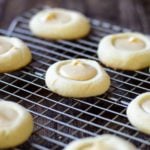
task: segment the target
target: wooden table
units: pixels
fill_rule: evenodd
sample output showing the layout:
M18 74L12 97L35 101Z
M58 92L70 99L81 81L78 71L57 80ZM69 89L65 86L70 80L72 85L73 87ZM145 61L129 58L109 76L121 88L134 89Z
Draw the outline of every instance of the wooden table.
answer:
M134 30L143 32L148 33L150 33L150 0L0 0L0 27L3 28L7 28L12 20L17 16L25 11L30 9L30 8L34 7L39 4L47 4L51 6L58 7L63 7L65 8L77 10L82 12L87 16L101 20L102 20L125 27L130 28Z

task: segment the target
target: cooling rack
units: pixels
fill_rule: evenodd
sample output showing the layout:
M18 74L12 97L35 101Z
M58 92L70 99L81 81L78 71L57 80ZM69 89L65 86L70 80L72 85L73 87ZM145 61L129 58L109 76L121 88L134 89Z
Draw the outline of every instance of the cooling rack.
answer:
M33 114L35 125L34 132L27 142L14 149L32 150L36 149L43 150L62 150L67 144L73 140L84 137L95 136L105 133L115 134L116 135L122 137L135 144L139 149L146 150L150 150L150 140L149 136L137 131L129 122L126 115L126 109L129 103L138 95L144 92L150 91L150 77L148 69L132 72L113 70L104 66L105 69L111 77L111 86L108 92L101 96L93 97L84 99L66 98L59 96L49 91L45 85L44 78L47 68L52 64L60 60L75 58L89 58L98 61L96 53L99 40L104 36L112 33L129 31L127 29L96 20L91 20L92 30L88 37L73 41L67 41L63 40L55 41L50 41L34 37L29 30L28 25L29 19L38 11L42 9L41 7L37 8L34 8L14 20L10 26L8 31L4 30L0 30L0 35L15 36L25 41L32 51L33 57L32 63L23 69L12 73L0 74L0 98L17 102L27 108Z

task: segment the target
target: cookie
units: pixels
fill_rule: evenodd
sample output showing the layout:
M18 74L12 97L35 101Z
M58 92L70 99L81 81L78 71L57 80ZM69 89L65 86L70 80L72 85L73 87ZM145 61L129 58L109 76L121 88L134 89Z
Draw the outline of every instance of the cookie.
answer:
M58 8L52 8L54 9L49 9L43 10L34 15L31 19L29 25L30 30L31 30L34 35L42 38L56 40L61 39L65 39L69 40L81 38L85 36L89 33L90 29L90 25L89 21L85 16L78 12L64 9Z
M45 79L47 87L53 92L63 96L70 97L89 97L103 94L107 91L110 85L110 78L109 76L104 70L96 61L85 59L72 59L74 60L70 60L60 61L50 66L47 71Z
M138 96L133 100L132 101L129 105L127 109L127 116L131 124L134 126L140 131L146 134L150 135L150 92L146 92L146 93L141 94Z
M114 69L129 70L139 70L150 66L150 42L149 38L142 34L138 33L134 33L130 32L131 33L124 33L114 34L106 36L101 40L99 44L97 53L100 60L105 65Z
M103 134L105 135L101 135L96 137L85 138L74 141L69 144L64 150L112 150L110 149L115 150L136 150L136 147L131 143L121 138L114 135L107 134Z
M24 142L28 139L31 134L33 130L33 119L31 115L25 108L18 104L14 102L0 100L0 149L9 148L16 146L23 143Z
M25 66L31 61L32 57L31 53L29 49L23 41L17 38L13 37L0 36L0 73L2 73L14 71L19 69Z

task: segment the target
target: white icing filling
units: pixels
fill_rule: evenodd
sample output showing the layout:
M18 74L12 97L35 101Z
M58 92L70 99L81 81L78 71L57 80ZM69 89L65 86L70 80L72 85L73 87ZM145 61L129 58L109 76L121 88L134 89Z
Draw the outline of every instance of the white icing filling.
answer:
M13 46L10 42L5 41L7 40L0 39L0 54L3 54L10 50Z
M150 114L150 98L149 100L145 100L141 105L142 108L145 112Z
M1 106L0 111L0 127L2 127L11 126L13 122L17 119L18 115L18 113L12 108L8 108L6 107L2 108Z
M113 43L114 45L117 49L130 50L140 50L144 48L145 46L144 40L143 42L141 39L134 37L119 37L121 38L117 37L119 38L114 39Z
M63 24L69 22L71 18L70 19L70 15L63 12L57 12L53 11L51 12L47 12L43 18L41 19L44 20L45 23L58 24Z
M102 142L93 142L93 144L89 144L81 147L81 148L78 149L80 150L114 150L113 147L111 147L106 144Z
M61 65L60 71L59 71L61 75L67 78L74 80L78 80L82 81L91 79L92 78L97 74L97 70L93 67L78 60L74 60L72 63L66 64L62 66Z

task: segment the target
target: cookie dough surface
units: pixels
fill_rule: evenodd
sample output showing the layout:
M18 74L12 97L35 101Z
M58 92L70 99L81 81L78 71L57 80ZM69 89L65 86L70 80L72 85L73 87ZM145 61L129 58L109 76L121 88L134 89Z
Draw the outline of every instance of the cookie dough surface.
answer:
M29 49L25 44L24 42L17 38L13 37L0 36L0 73L2 73L14 71L19 69L25 66L30 62L32 58L31 53Z
M150 92L145 93L141 94L134 99L129 105L127 109L127 115L129 120L132 125L136 127L139 131L144 132L146 134L150 135Z
M70 60L60 61L50 66L47 71L45 79L47 87L52 91L60 95L68 97L89 97L93 96L100 95L107 91L110 85L110 78L106 72L103 69L96 61L85 59L72 59L74 60Z
M112 150L110 149L115 150L136 150L136 147L134 145L127 141L123 139L113 135L107 134L102 135L97 137L86 138L77 140L70 143L64 150Z
M0 100L0 149L9 148L16 146L23 143L24 142L28 139L32 132L33 128L33 120L31 115L25 108L18 104L14 102Z
M57 8L53 8L55 9L49 9L43 10L39 12L34 16L31 19L29 25L29 27L33 34L39 37L41 37L47 39L55 39L53 40L62 39L69 39L67 40L76 39L86 36L89 33L90 29L90 25L89 21L85 16L78 12L74 11Z
M150 39L144 35L139 33L134 33L130 32L128 33L122 33L109 35L105 37L100 41L98 49L98 56L101 62L107 66L108 66L115 69L128 70L137 70L145 68L150 66Z

